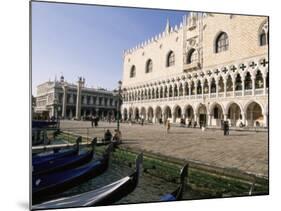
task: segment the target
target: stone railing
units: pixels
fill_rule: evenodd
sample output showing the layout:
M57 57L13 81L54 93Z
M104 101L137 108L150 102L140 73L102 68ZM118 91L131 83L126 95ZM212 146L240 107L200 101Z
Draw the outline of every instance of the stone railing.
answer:
M244 96L247 96L252 95L252 90L245 90L244 92Z

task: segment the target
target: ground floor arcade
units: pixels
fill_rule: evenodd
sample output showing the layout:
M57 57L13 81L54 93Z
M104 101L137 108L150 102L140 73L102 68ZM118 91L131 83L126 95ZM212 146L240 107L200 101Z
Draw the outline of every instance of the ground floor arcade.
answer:
M236 100L238 101L228 101L222 102L212 101L203 103L199 102L187 103L173 103L162 105L136 105L131 104L129 105L123 104L121 111L123 120L129 120L138 121L142 119L148 122L155 123L162 123L168 120L173 123L179 123L181 122L188 125L194 126L194 123L198 125L221 127L223 121L228 121L231 127L237 127L242 126L253 127L268 127L268 108L266 100L252 100L242 101Z

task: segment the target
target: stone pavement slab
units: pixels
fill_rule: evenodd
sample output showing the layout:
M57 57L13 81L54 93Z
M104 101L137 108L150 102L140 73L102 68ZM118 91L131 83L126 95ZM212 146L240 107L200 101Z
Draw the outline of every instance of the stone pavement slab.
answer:
M213 166L224 168L231 168L258 175L268 177L268 132L237 131L230 131L230 136L223 136L223 131L219 130L210 130L202 131L198 129L177 127L172 127L170 132L168 135L163 125L138 125L120 124L123 140L123 145L130 148L148 151L154 153L158 153L167 156L188 161L194 161ZM71 130L83 135L102 137L105 129L109 128L113 134L116 123L110 123L101 122L98 128L85 129L91 126L90 122L78 121L61 121L61 128L69 128ZM73 129L79 127L81 129Z

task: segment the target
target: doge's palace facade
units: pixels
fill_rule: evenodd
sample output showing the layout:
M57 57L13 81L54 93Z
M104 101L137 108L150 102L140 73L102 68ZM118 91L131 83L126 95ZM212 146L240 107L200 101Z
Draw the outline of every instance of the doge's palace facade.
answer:
M269 84L268 67L268 17L262 16L253 16L226 14L197 13L192 12L185 16L179 26L171 27L168 21L163 32L131 49L125 51L123 57L124 61L122 93L123 101L121 111L123 120L137 120L143 117L147 122L159 123L164 122L168 119L175 124L183 120L188 124L200 123L209 127L220 127L222 122L228 120L231 126L238 126L242 124L249 127L268 127L268 88Z

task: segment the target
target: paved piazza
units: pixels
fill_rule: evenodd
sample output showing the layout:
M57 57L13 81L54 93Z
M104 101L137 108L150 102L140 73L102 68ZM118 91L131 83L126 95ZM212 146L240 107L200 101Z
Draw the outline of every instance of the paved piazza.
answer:
M223 131L219 130L207 130L203 132L199 129L195 129L176 127L172 127L170 132L168 135L163 125L137 125L121 124L121 130L123 137L123 145L130 148L139 149L154 153L158 153L167 156L192 161L197 161L214 166L222 167L233 168L267 177L268 177L268 133L262 132L230 131L230 136L223 136ZM61 128L72 128L71 131L78 133L82 135L87 133L86 127L90 127L91 123L89 122L77 121L61 121ZM113 132L116 123L111 123L111 124L103 122L99 124L99 128L90 128L88 131L89 136L94 136L101 137L107 127ZM78 127L82 129L73 129Z

